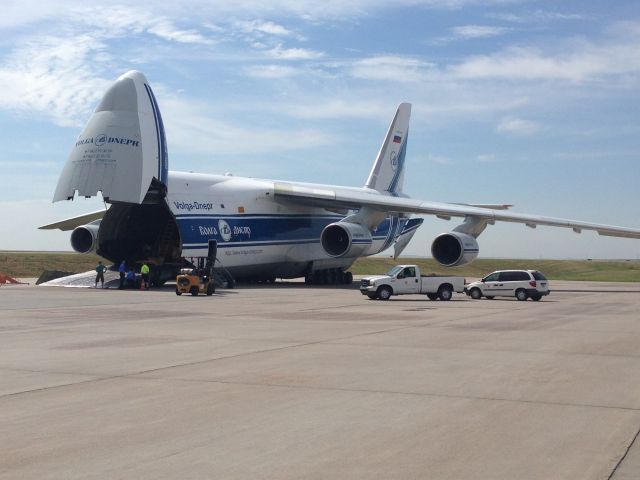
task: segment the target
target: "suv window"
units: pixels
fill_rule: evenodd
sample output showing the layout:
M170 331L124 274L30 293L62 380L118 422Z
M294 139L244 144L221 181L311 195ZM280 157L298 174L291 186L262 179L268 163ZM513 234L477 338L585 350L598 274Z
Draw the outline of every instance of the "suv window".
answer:
M546 281L547 279L541 272L535 271L533 272L532 272L534 279L541 281Z
M498 281L499 272L496 272L489 275L483 279L486 282Z
M527 281L531 279L528 273L523 271L506 271L500 273L500 281Z

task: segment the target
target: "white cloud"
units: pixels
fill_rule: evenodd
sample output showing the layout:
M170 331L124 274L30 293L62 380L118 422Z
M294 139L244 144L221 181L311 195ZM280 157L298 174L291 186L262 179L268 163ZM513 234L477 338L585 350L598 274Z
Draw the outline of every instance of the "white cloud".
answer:
M449 29L455 38L472 39L496 37L504 34L510 31L510 28L495 26L471 25L467 25L463 26L459 26Z
M102 70L111 57L103 51L103 42L88 35L79 35L72 38L47 37L32 41L15 51L4 65L0 66L0 108L10 109L25 112L37 112L52 119L57 125L79 125L81 117L86 117L91 105L95 104L106 87L108 82L99 78L96 73Z
M640 74L640 46L635 41L599 46L583 43L574 51L555 55L546 54L536 48L512 47L494 54L476 56L448 69L454 76L463 79L473 79L556 80L580 82L631 73L635 75Z
M496 161L496 157L495 154L481 154L476 157L476 158L478 162L485 163L491 163Z
M534 134L538 132L542 129L541 125L535 122L517 118L504 118L496 128L497 133L504 133L525 136Z
M539 10L534 11L529 11L521 14L509 13L489 13L486 17L509 22L525 24L528 23L541 23L555 21L581 20L585 18L585 15L574 13L567 13Z
M281 106L282 111L297 118L312 119L360 118L366 118L371 119L384 118L391 113L387 105L375 101L371 99L364 100L351 98L347 99L334 99L327 100L320 100Z
M389 55L383 55L363 59L353 62L350 69L350 73L353 77L370 80L380 80L398 82L416 82L424 79L428 70L433 65L415 58Z
M319 51L301 48L284 48L280 45L268 51L269 56L276 59L285 60L308 60L317 59L323 57L324 53Z
M295 76L302 72L298 69L290 66L276 65L271 64L269 65L258 65L246 67L245 70L249 76L258 78L273 79L285 78Z
M249 21L237 21L234 25L245 33L255 33L279 36L284 36L284 37L293 35L293 33L285 27L274 22L261 20L251 20Z
M200 100L192 100L164 94L161 101L163 117L171 144L187 152L223 155L235 155L302 150L326 145L336 141L333 137L319 130L289 126L279 128L269 128L235 123L217 118L209 112L213 110Z
M196 31L194 30L185 30L177 28L173 23L166 19L160 19L150 22L146 29L150 33L154 34L163 39L183 43L208 44L213 44L212 40L205 37Z
M128 35L150 34L171 42L198 44L209 44L213 42L194 30L187 30L176 27L173 22L161 16L155 17L142 11L116 5L105 9L98 7L72 6L63 10L60 21L66 25L54 34L43 33L23 40L0 62L0 107L28 114L35 113L49 118L55 123L63 126L80 125L112 80L114 73L110 70L113 63L119 61L110 54L109 42ZM45 9L47 16L52 14L51 10Z

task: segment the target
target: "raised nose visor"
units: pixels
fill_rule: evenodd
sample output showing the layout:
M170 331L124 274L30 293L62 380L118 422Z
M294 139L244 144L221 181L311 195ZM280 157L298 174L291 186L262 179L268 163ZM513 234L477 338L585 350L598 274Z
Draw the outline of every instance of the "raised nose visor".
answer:
M158 181L153 183L166 190L168 169L166 141L163 123L154 95L144 75L136 71L130 71L123 75L108 89L73 148L59 179L53 201L72 199L77 191L80 196L95 196L100 190L105 200L111 202L142 203L154 178Z

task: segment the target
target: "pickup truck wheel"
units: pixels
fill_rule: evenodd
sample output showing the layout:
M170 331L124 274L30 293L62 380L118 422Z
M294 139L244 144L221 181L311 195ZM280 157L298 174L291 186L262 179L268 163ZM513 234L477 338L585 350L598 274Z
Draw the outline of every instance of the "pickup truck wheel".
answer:
M369 299L374 300L377 298L377 294L375 293L368 293L367 295Z
M377 293L377 297L381 300L389 300L392 294L392 291L390 287L386 286L383 286L378 289Z
M528 296L525 290L523 289L518 289L515 293L515 295L518 301L526 301L528 297Z
M438 298L438 295L435 293L428 293L426 294L429 299L429 300L434 301Z
M475 300L481 299L482 295L481 291L477 288L473 288L470 292L470 297Z
M442 301L449 301L452 297L453 292L451 288L447 286L446 286L439 288L438 294L438 298Z

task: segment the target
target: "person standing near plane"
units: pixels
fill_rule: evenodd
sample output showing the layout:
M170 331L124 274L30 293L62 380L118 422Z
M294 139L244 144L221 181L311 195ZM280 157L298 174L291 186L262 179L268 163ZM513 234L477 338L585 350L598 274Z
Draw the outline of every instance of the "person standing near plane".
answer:
M134 271L131 267L127 273L126 278L127 282L126 283L127 288L130 288L135 289L136 287L136 276Z
M142 280L144 283L145 289L148 290L149 288L149 275L150 269L146 262L142 265L140 272L141 272Z
M125 284L126 266L126 264L124 260L122 260L119 266L119 276L120 280L118 289L123 289Z
M104 272L107 268L101 263L103 262L99 261L98 264L95 269L97 273L95 281L95 287L93 288L97 288L97 284L99 280L101 283L101 288L104 288Z

